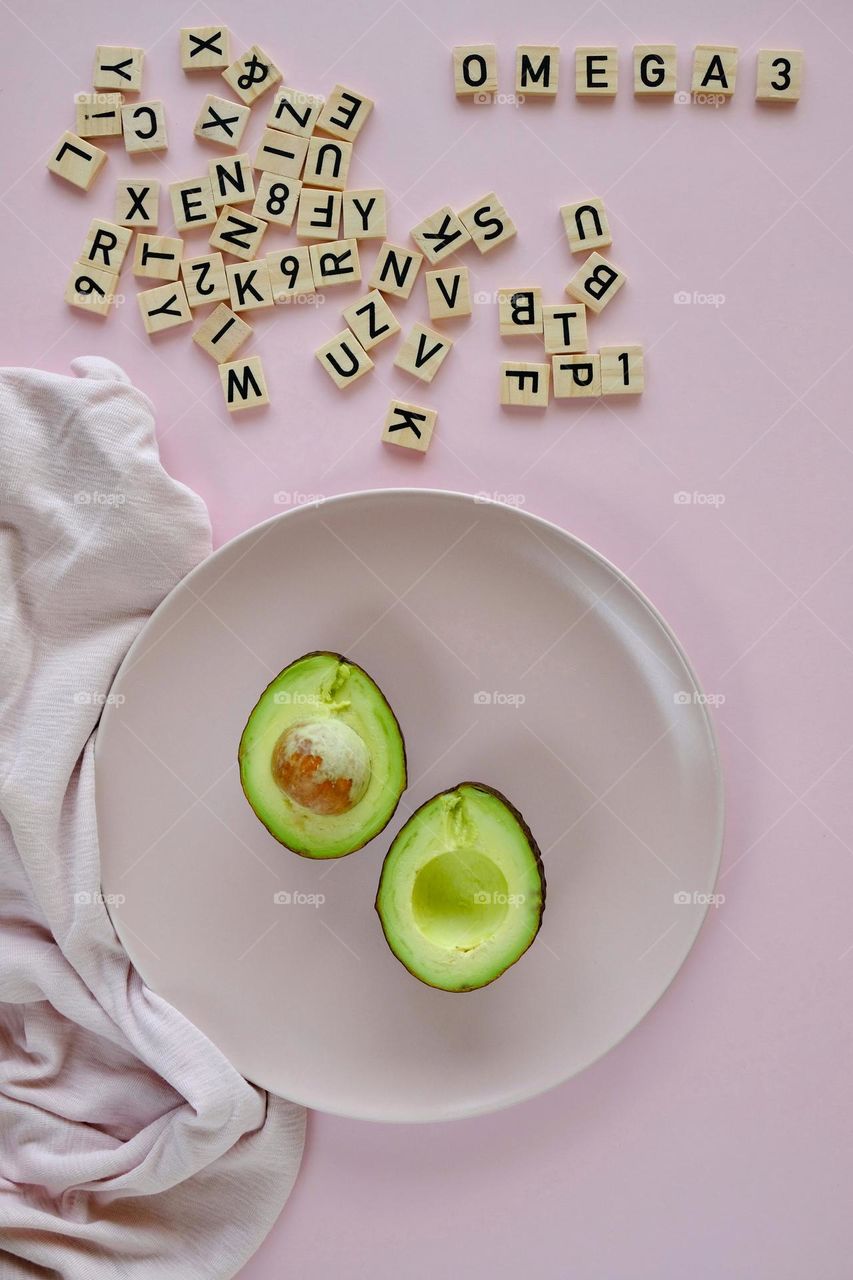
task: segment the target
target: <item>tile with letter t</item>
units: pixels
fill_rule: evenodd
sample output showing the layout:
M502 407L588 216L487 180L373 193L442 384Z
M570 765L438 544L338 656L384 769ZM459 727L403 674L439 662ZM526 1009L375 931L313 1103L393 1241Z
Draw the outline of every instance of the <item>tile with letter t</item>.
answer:
M121 108L123 104L123 95L119 93L88 93L82 92L75 95L76 117L76 133L83 138L120 136L122 132Z
M581 354L560 354L552 357L554 392L555 398L598 398L602 393L600 357L598 353L583 353Z
M181 68L186 71L225 69L230 65L230 38L228 29L221 26L182 28L180 34Z
M321 111L316 126L319 131L336 138L352 142L356 139L375 105L373 100L339 84L333 89Z
M251 106L257 98L282 80L282 73L270 57L258 45L253 45L221 73L223 77L244 104Z
M61 137L48 158L47 168L51 172L87 192L107 159L106 152L73 133L67 131Z
M518 362L516 363L502 363L500 373L500 405L507 407L546 408L549 402L551 368L547 363Z
M251 326L233 312L223 303L216 307L199 328L192 335L193 341L219 364L230 360L253 332Z
M192 314L182 282L178 281L140 292L136 297L146 332L149 336L171 328L191 322Z
M117 90L137 93L141 89L144 54L143 48L116 46L98 46L96 49L92 83L96 90Z
M452 348L453 340L419 323L414 323L394 362L395 366L412 376L427 383L432 381Z
M345 329L315 352L317 359L339 389L345 389L374 368L373 361L349 329Z
M132 273L137 277L174 281L178 279L184 246L181 238L138 233L136 238Z
M383 442L399 446L422 453L427 453L437 417L437 411L405 402L392 400L384 424L381 438Z
M365 351L370 350L400 331L400 325L383 296L378 290L374 290L343 310L343 317Z
M467 45L454 47L452 51L454 84L455 92L458 97L464 96L488 100L498 89L497 46L490 44L484 45Z
M794 103L800 100L803 66L803 52L796 50L783 50L759 49L756 66L756 101L763 102Z
M575 275L566 286L566 293L574 299L585 304L588 310L598 314L604 309L624 284L627 277L621 270L598 253L592 252Z
M611 246L612 238L603 201L598 198L593 197L588 200L569 204L561 207L560 211L570 250L574 253Z
M644 356L643 347L637 344L620 346L603 346L599 351L602 395L607 396L641 394L645 388Z
M249 107L214 95L206 95L194 127L194 135L201 140L236 149L240 144L251 114Z
M87 264L75 263L64 295L65 303L95 315L106 316L116 298L118 282L118 274Z
M228 411L233 412L265 406L270 403L263 367L259 356L251 356L231 362L221 363L218 367L223 394Z
M543 307L543 327L545 352L550 355L561 353L573 353L586 351L588 342L586 316L586 308L583 303L573 302L562 304L548 304Z
M121 110L124 145L127 152L133 154L165 151L168 147L164 104L160 99L122 106Z

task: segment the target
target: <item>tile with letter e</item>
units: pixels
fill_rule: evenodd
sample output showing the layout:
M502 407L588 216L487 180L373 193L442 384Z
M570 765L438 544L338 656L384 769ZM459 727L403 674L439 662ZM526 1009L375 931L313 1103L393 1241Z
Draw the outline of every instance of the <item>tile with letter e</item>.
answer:
M321 111L316 126L318 130L333 137L351 142L355 140L373 109L374 101L338 83L333 89Z
M209 241L211 248L217 249L247 261L256 257L268 224L247 211L236 209L226 205L222 207L219 218L214 228Z
M265 406L270 403L262 362L259 356L252 356L218 365L223 394L228 411L233 412Z
M226 269L231 309L236 312L266 308L274 305L274 298L267 260L264 258L244 263L229 264Z
M573 253L611 246L612 238L603 201L598 198L593 197L583 201L569 204L561 207L560 212L570 249Z
M383 442L401 446L424 454L428 450L437 417L437 411L401 401L392 400L384 424L381 438Z
M48 158L47 165L48 170L83 190L88 191L107 158L106 152L73 133L67 131L61 137Z
M515 91L520 97L552 98L557 95L559 74L560 48L555 46L522 46L516 49L516 68Z
M94 266L90 264L74 263L64 296L65 303L98 316L106 316L117 294L118 274Z
M219 252L205 255L182 259L180 269L189 305L194 308L212 303L226 301L230 297L223 258Z
M473 242L481 254L486 254L517 234L517 229L505 208L493 191L469 205L457 215L469 233Z
M468 267L450 267L428 272L425 275L429 314L431 320L440 320L471 316L472 306Z
M497 91L498 83L497 54L495 45L491 44L457 46L452 49L454 87L457 97L482 95L484 100Z
M248 107L239 103L213 95L206 95L194 127L194 135L201 140L236 149L240 144L251 113Z
M95 266L106 272L120 273L132 236L132 230L96 217L91 222L78 261L84 264Z
M586 307L580 302L568 302L564 304L550 304L543 306L543 328L545 352L550 355L560 353L574 353L586 351L588 342L586 316Z
M554 398L589 398L600 397L602 393L600 358L598 353L584 353L580 354L559 354L552 357L554 388Z
M308 137L313 133L324 102L322 97L312 95L286 85L277 91L267 121L267 127L278 129L297 136Z
M119 93L96 93L79 93L75 96L76 118L76 133L83 138L119 136L122 132L121 108L123 104L123 95Z
M257 170L298 178L302 172L309 141L305 138L287 134L279 130L265 129L259 142L255 157L254 165Z
M419 323L414 323L394 362L395 366L412 376L427 383L432 381L452 348L453 340Z
M341 192L303 186L298 199L297 230L297 238L315 241L334 241L340 239L340 230L342 199Z
M575 49L575 96L612 97L616 96L618 85L618 48L607 46L579 47Z
M403 247L387 241L382 244L377 256L369 282L370 288L405 299L409 298L423 260L423 255L417 252L410 251Z
M424 219L409 232L420 250L431 264L437 264L469 243L471 238L468 230L449 206L444 206Z
M313 275L310 260L310 253L307 247L267 253L266 258L275 304L288 303L292 298L314 293Z
M170 183L169 190L175 228L179 231L214 224L218 218L210 178L206 177Z
M291 227L296 214L299 197L302 189L302 182L296 178L286 177L273 173L261 173L258 183L257 193L251 212L259 218L287 229Z
M350 330L347 328L315 352L317 359L339 389L344 389L374 368L373 362Z
M342 311L343 317L364 350L370 350L400 331L400 325L383 296L378 290L373 290Z
M384 239L387 233L386 195L384 189L368 189L364 190L345 190L342 194L343 232L345 238L366 239Z
M282 73L270 57L258 45L253 45L221 73L223 77L235 93L247 106L251 106L257 98L282 80Z
M221 26L182 28L180 34L181 68L186 71L225 69L230 65L230 41L228 29Z
M253 332L251 326L233 312L223 303L216 307L199 328L192 335L193 341L219 364L230 360Z
M116 90L137 93L141 88L144 54L143 48L117 46L98 46L96 50L93 74L93 85L96 90Z
M208 161L208 170L214 203L217 208L227 205L233 206L253 202L255 197L254 169L252 159L249 155L244 153Z
M592 252L566 286L566 293L576 300L584 303L589 310L597 314L601 312L624 284L627 277L621 270L598 253Z
M125 227L144 229L156 229L159 221L159 208L160 184L158 180L145 179L143 180L119 180L116 186L115 221Z
M620 346L605 346L600 349L601 388L603 396L641 394L645 387L643 346L636 344Z
M633 51L634 95L639 96L673 96L677 87L677 50L675 45L669 44L660 45L635 45Z
M800 99L803 67L803 52L796 50L759 49L756 66L756 101L763 102L795 103Z
M138 232L135 243L133 273L137 277L174 281L178 279L183 252L183 240L177 237L168 237Z
M739 50L736 46L697 45L694 51L691 86L692 94L700 94L730 96L734 94Z
M542 335L543 329L542 291L540 287L517 287L498 290L499 332L501 336L519 336Z
M137 294L137 299L146 332L150 335L191 322L192 315L182 283L175 281Z
M325 244L313 245L309 247L312 273L316 289L360 282L361 278L358 244L355 240L339 240Z
M324 138L316 134L309 139L303 174L303 180L306 185L336 190L345 189L352 153L352 144L346 141Z
M121 107L123 136L126 151L130 154L134 154L165 151L168 147L164 103L160 100L145 101Z
M500 404L504 406L540 408L547 407L549 402L551 369L547 363L517 362L515 363L502 363L500 373Z

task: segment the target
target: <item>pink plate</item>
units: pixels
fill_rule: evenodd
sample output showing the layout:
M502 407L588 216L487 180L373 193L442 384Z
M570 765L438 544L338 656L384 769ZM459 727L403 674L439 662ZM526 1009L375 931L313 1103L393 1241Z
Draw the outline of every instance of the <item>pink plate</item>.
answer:
M722 843L723 785L708 711L683 651L655 609L621 573L586 545L542 519L467 495L410 489L357 493L288 512L240 535L192 572L159 607L122 663L98 733L96 767L103 884L120 938L147 983L205 1031L248 1079L325 1112L385 1121L431 1121L482 1113L528 1098L574 1075L615 1045L652 1007L681 967L701 925L716 878ZM382 860L393 836L415 807L442 789L471 777L499 788L522 811L543 851L548 890L542 931L523 959L490 987L460 996L429 989L406 972L387 948L373 905ZM398 716L407 744L410 785L388 829L358 853L332 862L311 862L280 847L255 818L240 790L235 754L244 723L262 688L289 661L318 647L348 654L377 680Z

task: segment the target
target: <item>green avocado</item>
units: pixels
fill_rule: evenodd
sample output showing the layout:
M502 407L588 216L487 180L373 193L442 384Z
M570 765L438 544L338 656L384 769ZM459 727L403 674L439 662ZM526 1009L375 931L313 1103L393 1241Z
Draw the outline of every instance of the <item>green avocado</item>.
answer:
M375 905L389 946L399 961L418 979L431 986L453 992L471 991L490 984L523 955L538 934L544 909L546 884L539 850L522 816L501 793L481 783L464 782L431 798L410 817L395 838L384 861Z
M301 856L320 859L339 858L362 847L385 827L393 815L407 782L405 747L399 725L380 688L362 668L339 654L321 651L307 654L288 665L266 688L250 715L240 741L238 757L242 789L256 816L278 841Z

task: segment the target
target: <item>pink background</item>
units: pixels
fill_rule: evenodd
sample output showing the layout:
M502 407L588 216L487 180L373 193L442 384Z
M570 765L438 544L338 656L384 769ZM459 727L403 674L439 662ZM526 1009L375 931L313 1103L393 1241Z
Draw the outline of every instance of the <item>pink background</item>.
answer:
M714 4L598 2L572 16L561 3L455 3L313 0L303 12L271 2L125 5L12 2L1 13L4 100L15 121L4 134L4 362L66 371L73 356L96 351L118 360L155 403L165 466L206 498L219 542L306 495L408 483L508 496L586 539L632 575L677 630L711 695L729 783L729 820L719 908L713 912L679 980L643 1025L597 1067L552 1093L508 1113L448 1126L397 1129L312 1115L303 1170L287 1209L242 1280L538 1275L546 1280L703 1277L844 1280L851 1274L850 989L853 942L848 716L853 680L850 643L850 323L853 269L849 236L853 170L849 73L853 20L844 0ZM543 414L503 414L497 407L497 365L506 354L537 360L536 343L501 344L493 305L477 305L433 387L414 390L393 364L392 342L378 349L376 371L346 394L337 393L312 356L357 290L330 291L324 305L254 314L273 407L228 421L214 366L179 329L152 345L143 335L127 272L127 303L104 323L65 308L61 292L91 216L112 217L114 180L136 173L168 181L204 172L212 152L191 138L201 96L223 90L215 75L184 79L177 58L179 24L229 23L237 49L257 41L278 57L290 85L324 93L338 79L375 97L378 108L357 144L349 185L388 188L391 238L404 243L409 227L444 202L459 207L495 188L519 225L518 239L488 259L466 250L474 291L537 283L556 302L574 266L558 224L558 205L593 193L604 196L627 286L593 327L593 342L640 341L647 347L648 390L640 403L554 404ZM73 93L88 88L95 43L138 43L148 49L143 96L165 98L172 147L163 159L130 160L113 140L107 169L87 197L48 176L43 159L63 129L73 127ZM738 92L726 108L633 101L629 84L631 44L659 40L678 44L683 89L693 43L717 40L743 50ZM553 105L457 105L452 94L449 46L466 40L498 43L502 91L510 93L516 43L558 43L566 56L562 91ZM794 110L759 108L752 100L757 46L806 49L804 99ZM425 459L379 445L379 424L392 394L438 408L437 436ZM612 105L575 101L569 55L576 44L618 44L623 89ZM407 304L391 303L406 324L427 317L422 279ZM262 98L243 149L253 148L269 106ZM273 229L266 248L291 241Z

